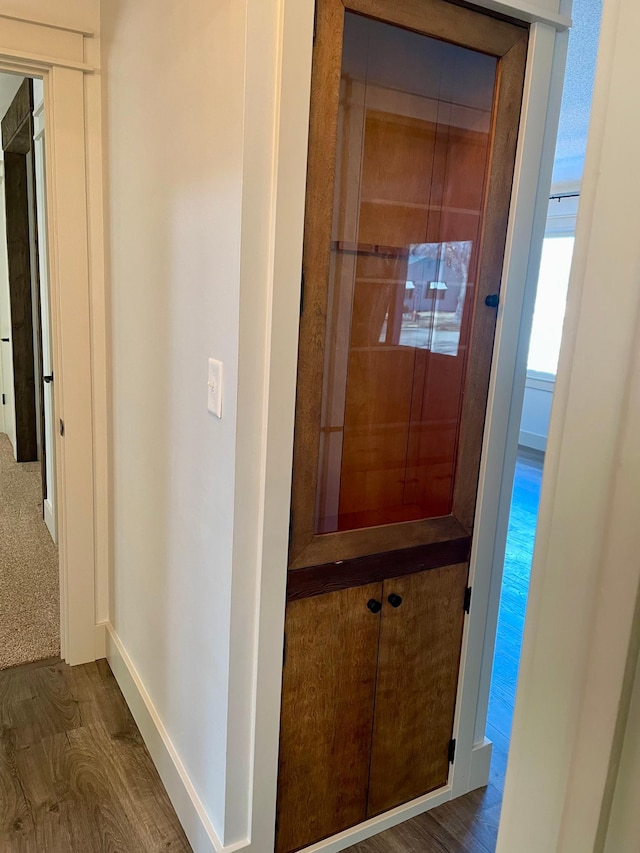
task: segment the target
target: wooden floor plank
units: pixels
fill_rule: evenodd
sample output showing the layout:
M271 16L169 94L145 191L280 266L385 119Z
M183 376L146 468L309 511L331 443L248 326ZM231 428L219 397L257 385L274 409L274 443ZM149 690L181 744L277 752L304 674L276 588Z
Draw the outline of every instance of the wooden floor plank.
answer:
M139 853L171 850L177 853L190 853L191 849L126 703L105 661L72 668L59 661L35 667L17 668L0 672L0 848L3 853Z

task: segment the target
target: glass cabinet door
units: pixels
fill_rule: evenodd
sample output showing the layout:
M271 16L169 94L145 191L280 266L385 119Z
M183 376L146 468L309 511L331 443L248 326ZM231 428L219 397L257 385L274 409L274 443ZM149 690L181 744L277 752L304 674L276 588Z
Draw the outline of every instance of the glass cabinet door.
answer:
M471 26L451 39L429 33L429 2L421 13L414 5L363 1L345 4L323 3L319 11L312 108L304 261L304 307L301 320L292 513L291 568L296 568L470 535L472 521L496 311L484 304L485 295L498 292L524 66L526 30L495 20L497 34ZM387 6L389 21L365 12ZM316 64L325 64L320 91ZM399 7L409 26L393 18Z

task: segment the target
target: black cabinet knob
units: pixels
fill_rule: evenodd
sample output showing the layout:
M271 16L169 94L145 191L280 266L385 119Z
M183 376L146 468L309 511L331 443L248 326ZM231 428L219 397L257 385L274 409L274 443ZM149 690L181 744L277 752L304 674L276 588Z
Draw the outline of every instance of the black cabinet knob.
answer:
M370 611L375 614L379 613L382 607L382 605L380 601L374 599L370 599L367 603L367 606Z
M399 607L401 604L403 599L400 595L393 593L388 596L388 601L391 606L395 608Z
M489 294L485 299L485 306L493 308L497 308L499 304L499 294Z

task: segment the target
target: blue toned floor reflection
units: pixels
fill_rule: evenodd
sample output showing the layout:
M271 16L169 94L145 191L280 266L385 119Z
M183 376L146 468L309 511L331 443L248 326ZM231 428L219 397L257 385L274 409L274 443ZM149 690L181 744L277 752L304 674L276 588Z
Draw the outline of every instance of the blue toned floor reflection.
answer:
M487 737L494 742L494 756L492 772L503 776L508 748L515 697L535 535L543 465L543 454L519 448L511 505L493 673L488 718Z

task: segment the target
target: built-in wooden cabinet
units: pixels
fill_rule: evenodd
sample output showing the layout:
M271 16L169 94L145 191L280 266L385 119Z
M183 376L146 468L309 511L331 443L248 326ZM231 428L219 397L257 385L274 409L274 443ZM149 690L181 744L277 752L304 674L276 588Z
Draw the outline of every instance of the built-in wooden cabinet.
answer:
M491 360L523 84L528 32L525 27L443 0L318 0L314 41L288 583L276 846L278 853L289 853L447 783L463 629L465 596Z
M468 565L462 563L296 600L287 608L278 804L277 852L282 853L302 847L446 784L460 656Z

